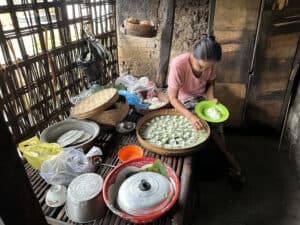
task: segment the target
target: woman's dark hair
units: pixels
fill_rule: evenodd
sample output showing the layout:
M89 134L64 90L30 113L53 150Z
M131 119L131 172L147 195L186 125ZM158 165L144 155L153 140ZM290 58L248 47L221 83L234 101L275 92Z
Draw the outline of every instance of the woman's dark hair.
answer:
M207 35L203 35L194 45L193 51L193 55L197 60L214 61L220 61L222 57L222 52L221 45L216 41L214 36Z

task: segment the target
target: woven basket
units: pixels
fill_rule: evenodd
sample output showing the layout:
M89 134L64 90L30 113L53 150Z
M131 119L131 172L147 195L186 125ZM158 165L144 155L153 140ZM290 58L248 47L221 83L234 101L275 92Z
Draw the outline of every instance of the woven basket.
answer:
M181 115L177 110L173 109L163 109L161 110L155 111L148 114L141 118L137 124L136 131L137 138L140 144L146 149L161 155L165 155L170 156L168 155L177 156L188 155L196 152L204 148L205 148L205 144L210 135L210 129L209 125L205 121L201 119L202 123L208 134L207 138L201 143L193 147L189 147L180 149L168 149L160 147L155 146L149 143L141 137L140 131L144 124L145 124L150 120L155 117L165 115Z
M100 124L101 125L105 125L107 129L108 128L112 126L114 127L115 126L123 120L128 114L129 110L129 106L127 101L125 97L123 96L119 96L117 103L118 103L121 105L117 108L107 109L106 111L96 114L89 118L90 119Z
M123 33L136 36L147 37L152 37L156 35L156 30L154 26L153 25L147 26L149 25L137 24L128 23L126 19L123 24L124 28L125 28L125 32Z
M92 117L97 114L102 112L106 109L113 105L118 99L118 94L117 89L112 88L108 88L97 92L94 94L88 97L78 104L74 106L71 110L71 117L78 119L84 119Z

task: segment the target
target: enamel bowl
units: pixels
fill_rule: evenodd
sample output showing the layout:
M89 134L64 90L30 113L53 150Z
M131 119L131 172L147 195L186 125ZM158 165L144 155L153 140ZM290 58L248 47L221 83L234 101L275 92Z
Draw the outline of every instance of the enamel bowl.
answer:
M164 165L170 178L169 182L171 187L167 191L167 193L172 193L166 197L164 202L162 200L163 204L154 206L148 206L146 213L141 213L137 211L138 215L136 215L136 209L140 207L137 205L133 205L134 201L127 202L131 198L127 198L124 194L122 190L120 191L122 184L126 181L129 176L138 171L146 168L152 166L157 159L153 158L141 158L128 161L121 164L116 167L109 173L104 182L103 191L103 195L105 203L110 210L115 214L124 219L134 223L147 223L151 222L167 213L175 204L179 196L180 190L180 183L178 178L175 172L172 168L165 164ZM129 209L125 211L120 209L121 208L125 209L128 202L130 206L133 211ZM124 203L126 204L119 207L116 202ZM142 201L135 201L138 205ZM129 190L126 187L125 190ZM131 214L127 213L131 211ZM160 207L158 211L158 207Z

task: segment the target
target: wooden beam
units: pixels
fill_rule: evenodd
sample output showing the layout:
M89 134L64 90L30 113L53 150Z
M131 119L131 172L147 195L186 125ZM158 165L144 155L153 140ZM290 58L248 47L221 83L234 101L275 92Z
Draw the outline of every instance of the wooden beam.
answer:
M214 20L215 12L216 0L210 0L209 3L209 12L208 23L208 27L207 34L212 35L214 35Z
M2 194L0 210L2 219L5 224L31 225L32 224L46 225L47 223L38 201L36 198L26 174L23 164L18 154L12 137L1 113L0 116L0 132L1 136L0 149L0 160L1 182L1 192Z
M156 78L156 82L158 86L162 86L164 83L167 76L169 61L172 42L173 26L174 21L175 1L173 0L162 0L166 2L164 2L164 15L162 27L161 41L160 58L159 70L157 75Z

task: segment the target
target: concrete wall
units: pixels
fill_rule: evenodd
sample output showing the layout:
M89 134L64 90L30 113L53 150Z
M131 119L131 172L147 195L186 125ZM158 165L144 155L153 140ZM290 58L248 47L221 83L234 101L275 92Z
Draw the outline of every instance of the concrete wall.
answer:
M120 32L120 27L125 19L132 17L136 18L140 20L150 20L154 22L159 24L160 20L162 17L162 6L160 0L142 1L144 0L119 0L116 4L117 27L118 43L118 56L120 73L128 73L137 76L144 76L155 77L159 64L159 57L160 43L161 31L159 28L156 36L151 38L135 37L137 36L126 35Z
M145 75L156 81L161 61L160 57L161 49L163 24L166 23L164 15L166 8L169 7L166 0L153 0L149 1L137 0L119 0L116 7L117 11L117 27L120 27L125 19L130 17L134 17L140 20L151 20L159 26L155 37L145 38L122 34L118 28L118 55L120 69L120 73L129 73L136 76L141 76ZM177 0L174 12L174 20L173 35L169 41L172 42L171 49L171 58L176 55L189 51L194 41L198 38L201 33L205 33L207 28L208 12L208 0L202 0L198 1L192 0Z
M182 53L187 52L191 50L194 42L199 39L200 35L207 32L208 12L209 14L208 4L209 0L202 0L198 1L192 0L177 0L176 3L174 23L171 54L171 59L176 56Z

